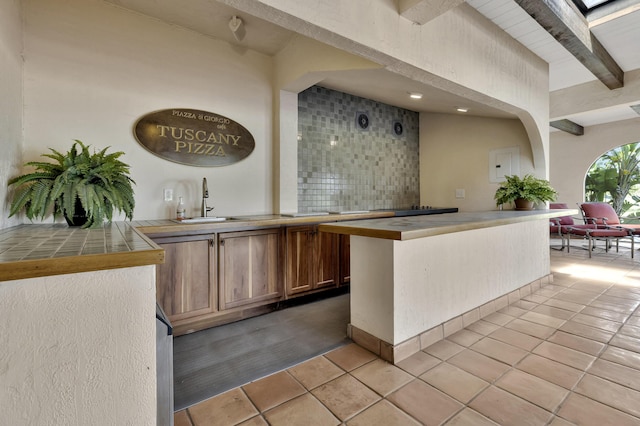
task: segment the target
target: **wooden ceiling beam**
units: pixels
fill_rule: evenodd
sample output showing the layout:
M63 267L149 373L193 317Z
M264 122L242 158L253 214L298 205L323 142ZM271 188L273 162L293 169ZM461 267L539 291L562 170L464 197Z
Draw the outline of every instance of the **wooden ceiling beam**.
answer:
M624 86L624 72L592 33L585 18L567 0L515 0L520 6L601 81L610 89L616 89Z
M562 119L550 122L550 126L562 131L578 136L584 135L584 127L570 120L566 119Z

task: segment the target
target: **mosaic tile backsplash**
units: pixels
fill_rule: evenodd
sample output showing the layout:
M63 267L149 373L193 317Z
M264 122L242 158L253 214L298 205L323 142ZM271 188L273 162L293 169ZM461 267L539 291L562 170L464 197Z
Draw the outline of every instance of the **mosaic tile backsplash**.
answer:
M419 204L419 113L317 86L313 86L298 95L298 212L368 210L395 208L404 208Z

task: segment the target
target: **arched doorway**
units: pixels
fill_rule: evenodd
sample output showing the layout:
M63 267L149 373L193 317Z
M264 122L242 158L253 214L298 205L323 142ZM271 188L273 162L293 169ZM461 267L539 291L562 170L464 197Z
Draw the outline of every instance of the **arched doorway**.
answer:
M609 202L623 221L629 223L640 222L640 142L620 146L605 153L592 164L585 178L585 201L592 201Z

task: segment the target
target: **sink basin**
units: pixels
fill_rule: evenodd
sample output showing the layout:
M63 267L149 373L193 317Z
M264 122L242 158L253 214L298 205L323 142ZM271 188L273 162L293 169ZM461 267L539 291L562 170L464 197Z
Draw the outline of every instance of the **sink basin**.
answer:
M173 222L185 224L204 223L215 222L219 222L227 220L227 218L225 217L195 217L191 218L188 218L180 220L175 219Z

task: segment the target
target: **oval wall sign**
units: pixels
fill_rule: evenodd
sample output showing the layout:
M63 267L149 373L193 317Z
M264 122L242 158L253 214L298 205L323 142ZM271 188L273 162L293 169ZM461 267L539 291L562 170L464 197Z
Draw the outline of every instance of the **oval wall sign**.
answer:
M253 137L247 129L238 123L226 117L206 111L190 109L166 109L147 114L140 118L135 125L134 132L135 138L142 146L155 155L170 161L187 165L207 167L231 165L249 156L255 147L255 142Z

